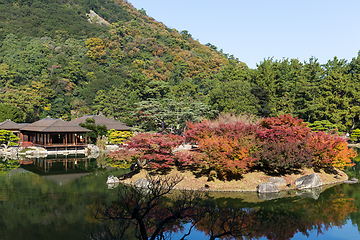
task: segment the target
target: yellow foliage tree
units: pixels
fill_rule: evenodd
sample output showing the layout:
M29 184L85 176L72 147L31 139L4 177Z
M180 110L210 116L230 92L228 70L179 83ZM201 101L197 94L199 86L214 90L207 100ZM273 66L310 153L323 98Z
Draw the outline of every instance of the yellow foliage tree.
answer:
M91 59L100 63L103 63L107 61L103 58L106 56L106 52L105 43L99 38L90 38L85 41L86 48L90 49L89 50L87 53L88 57L89 55Z
M113 144L119 144L123 143L132 137L133 137L133 133L132 133L128 131L117 131L113 129L112 129L108 131L108 140Z

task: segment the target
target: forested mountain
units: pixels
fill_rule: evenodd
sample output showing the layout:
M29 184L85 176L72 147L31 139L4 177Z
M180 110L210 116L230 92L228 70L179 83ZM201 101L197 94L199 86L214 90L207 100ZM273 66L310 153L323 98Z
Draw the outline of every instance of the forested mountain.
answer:
M151 99L164 100L159 105L165 105L172 100L187 105L195 105L208 110L204 103L212 87L214 77L223 68L230 65L246 69L246 65L218 51L211 45L205 46L194 40L188 32L171 29L147 16L144 10L138 11L125 1L91 1L87 0L63 1L50 0L46 1L10 1L2 0L0 6L1 16L0 40L0 76L1 100L8 112L16 112L18 117L14 121L33 121L48 115L68 119L90 113L96 113L121 119L131 125L136 125L134 111L137 107L136 103ZM112 25L108 26L89 22L86 15L92 9Z
M48 116L69 120L86 114L100 114L118 119L138 129L157 131L164 130L175 132L182 129L184 120L197 120L201 117L213 117L216 113L227 112L240 113L245 112L264 117L288 113L311 122L326 120L342 131L349 131L358 126L360 110L358 91L360 58L353 59L350 63L336 58L323 65L311 58L308 62L302 63L295 59L272 60L268 59L261 62L256 69L250 69L231 55L225 54L212 44L203 45L192 38L190 33L169 28L147 15L145 9L137 10L128 1L118 0L0 0L0 121L9 118L17 122L30 122ZM95 18L88 17L91 9L110 24L98 24Z

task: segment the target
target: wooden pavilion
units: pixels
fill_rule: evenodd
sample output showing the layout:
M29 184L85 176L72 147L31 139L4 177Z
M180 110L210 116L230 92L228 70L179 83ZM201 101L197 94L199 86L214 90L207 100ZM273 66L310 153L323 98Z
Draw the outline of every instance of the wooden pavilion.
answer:
M20 137L20 130L19 132L20 125L14 122L9 119L8 119L5 121L0 123L0 130L7 130L13 132L16 136Z
M95 120L95 124L98 125L105 125L109 131L110 130L113 129L119 131L129 131L130 129L130 127L119 121L114 120L103 116L97 115L87 115L82 117L74 119L75 120L70 121L70 123L78 124L83 123L85 123L87 118L92 118Z
M65 148L78 149L85 148L87 144L86 134L89 130L76 125L69 122L64 121L60 119L55 119L48 117L38 121L20 128L20 142L28 141L33 142L35 146L47 148Z

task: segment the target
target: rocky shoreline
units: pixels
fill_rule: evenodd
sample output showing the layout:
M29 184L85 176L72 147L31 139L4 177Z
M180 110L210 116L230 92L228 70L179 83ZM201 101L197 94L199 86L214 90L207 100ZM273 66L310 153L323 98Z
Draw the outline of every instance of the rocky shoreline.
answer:
M174 170L169 173L168 176L173 176L179 173L184 179L173 189L178 190L195 190L206 191L210 193L225 193L234 194L239 193L256 194L259 201L260 200L270 200L283 197L292 196L302 196L317 199L322 191L333 185L345 183L350 184L357 183L357 179L348 179L348 176L343 172L337 169L337 174L329 174L322 171L317 173L314 172L310 169L304 169L298 174L289 175L278 177L269 176L262 172L258 172L245 174L243 179L226 182L218 180L208 182L205 177L197 178L187 172L181 172ZM133 184L140 180L142 181L146 180L147 172L143 170L129 178L121 180L109 177L108 182L108 188L115 188L119 183L128 184L128 185ZM265 186L271 186L269 189L265 190L260 186Z

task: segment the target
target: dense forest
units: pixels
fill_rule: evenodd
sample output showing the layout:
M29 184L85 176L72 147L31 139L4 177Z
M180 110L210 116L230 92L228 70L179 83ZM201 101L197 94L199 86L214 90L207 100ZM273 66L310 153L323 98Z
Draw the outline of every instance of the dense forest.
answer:
M16 122L30 122L49 116L68 120L88 114L99 114L120 120L137 130L179 133L185 128L186 120L195 121L204 117L211 118L220 113L246 113L261 117L278 116L282 114L292 114L320 128L336 129L345 133L359 127L360 104L359 90L360 74L360 56L349 61L335 58L322 65L314 57L305 62L294 59L265 59L258 64L256 69L250 69L232 55L226 54L210 43L203 45L193 39L188 31L171 29L147 15L144 9L137 10L128 1L118 0L21 0L16 1L0 0L0 97L0 122L9 118ZM109 24L101 24L88 16L91 9Z

